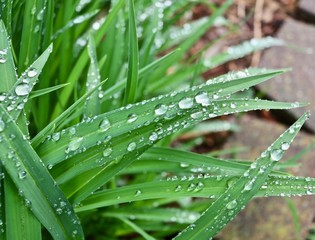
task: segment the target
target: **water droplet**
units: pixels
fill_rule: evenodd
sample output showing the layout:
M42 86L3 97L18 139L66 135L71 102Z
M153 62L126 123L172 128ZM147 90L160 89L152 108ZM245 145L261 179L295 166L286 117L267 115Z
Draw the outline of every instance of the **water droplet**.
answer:
M15 92L18 96L24 96L29 94L31 90L31 86L27 84L21 84L17 86L16 85Z
M78 149L82 144L83 140L83 137L75 137L77 138L73 138L73 140L69 143L68 147L69 151L74 151Z
M30 68L27 73L28 77L35 77L38 73L38 71L34 68Z
M235 103L231 103L230 106L233 110L234 109L236 108L236 104Z
M108 147L110 148L105 149L103 152L103 156L106 157L110 156L113 150L111 149L113 148Z
M180 185L177 185L175 189L175 192L178 192L182 190L184 188Z
M52 134L52 140L56 142L57 141L60 139L60 132Z
M100 130L103 131L103 132L108 130L111 126L110 121L106 118L104 118L101 122L99 126Z
M216 99L215 100L219 98L219 95L215 93L215 95L214 93L212 97L214 98L212 99Z
M237 205L237 201L235 200L230 201L228 204L227 202L226 208L229 209L234 209Z
M127 147L127 151L131 152L132 151L136 149L136 143L134 142L130 142L132 143L129 143Z
M18 175L19 179L25 179L27 174L27 172L23 170L19 172Z
M281 146L281 149L284 150L284 151L289 149L290 145L288 142L283 142Z
M149 140L152 141L156 141L158 138L158 134L156 132L152 132L150 136L149 135Z
M130 114L129 113L127 122L130 123L135 122L137 119L137 115L135 114Z
M202 92L198 93L195 97L195 100L197 103L202 105L203 106L209 106L210 104L210 100L208 96L208 93L206 92Z
M283 150L277 149L273 150L272 149L270 156L271 156L271 160L275 161L279 161L283 156L284 153Z
M193 107L193 102L194 104L193 100L194 102L193 98L189 97L188 97L186 98L185 98L179 101L178 105L180 109L189 109Z
M6 57L7 53L7 49L3 49L1 50L0 51L0 64L5 63L7 60L7 55Z
M157 105L156 106L154 111L157 116L162 115L166 113L168 109L168 107L164 104L159 104Z
M5 127L5 123L2 119L1 117L0 120L0 132L4 131Z
M196 119L201 119L203 117L203 113L201 112L195 112L197 113L192 113L191 116L191 118Z
M244 187L245 192L246 191L250 191L253 187L253 181L249 181Z
M135 194L135 196L140 196L142 194L141 190L137 190Z

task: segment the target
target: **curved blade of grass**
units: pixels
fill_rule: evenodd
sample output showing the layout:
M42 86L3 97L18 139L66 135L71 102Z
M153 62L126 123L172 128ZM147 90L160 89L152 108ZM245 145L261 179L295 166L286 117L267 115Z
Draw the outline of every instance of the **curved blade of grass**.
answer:
M206 173L204 174L186 176L174 176L169 179L142 183L134 184L113 189L102 190L90 196L81 202L80 206L75 208L76 212L86 211L113 205L118 204L151 199L170 198L175 200L184 197L197 197L210 199L214 200L219 198L229 187L240 179L242 175L231 176L223 175L211 176ZM306 177L278 176L270 176L262 185L254 196L258 197L281 196L293 196L310 195L315 194L315 179Z
M236 59L241 58L253 52L265 49L274 46L282 46L286 43L283 40L271 37L267 37L260 39L256 39L254 38L248 41L246 41L238 45L227 48L227 50L218 54L208 58L203 61L204 69L205 70L209 68L213 68L224 63L228 62L228 61Z
M122 207L118 209L112 209L108 210L101 215L107 217L128 217L132 216L136 219L139 220L159 222L170 222L187 223L191 223L199 218L200 214L198 212L183 210L176 208L156 208L140 207L142 208L136 207Z
M124 101L125 105L129 103L134 103L136 97L138 81L139 56L138 43L135 16L134 4L133 0L129 0L129 46L128 67L128 74Z
M240 212L255 195L264 183L273 168L282 157L284 152L289 148L289 146L305 121L309 118L310 113L305 113L302 117L279 137L251 166L248 170L217 199L202 215L194 224L189 226L177 235L174 239L192 239L209 238L213 237L230 221Z
M31 146L28 140L23 134L7 111L0 104L0 114L2 122L2 130L0 134L2 141L0 144L0 158L1 162L17 187L22 193L34 214L52 235L55 239L83 239L83 233L77 217L74 212L72 207L52 178L41 160Z
M31 92L29 96L29 99L31 99L39 97L43 95L45 95L52 92L64 87L65 87L69 84L61 84L51 87L47 88L34 91Z

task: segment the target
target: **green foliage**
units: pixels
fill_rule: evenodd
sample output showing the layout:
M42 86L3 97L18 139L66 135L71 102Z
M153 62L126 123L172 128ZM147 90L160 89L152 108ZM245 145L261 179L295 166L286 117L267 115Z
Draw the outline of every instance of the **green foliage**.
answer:
M271 46L284 45L282 41L272 38L250 40L207 58L202 53L190 57L189 50L209 28L220 25L233 32L237 27L228 22L223 15L233 1L227 1L220 6L210 4L211 16L196 20L188 20L186 14L197 3L190 1L112 1L6 0L0 7L1 20L0 29L0 71L3 78L0 87L0 166L1 176L0 239L34 239L49 238L48 234L55 239L76 239L106 237L110 239L131 238L137 234L145 239L160 239L172 237L176 239L208 239L215 236L253 197L306 195L313 194L315 179L290 176L286 173L273 169L288 148L309 114L305 114L253 162L225 160L170 148L169 142L185 131L215 131L226 128L226 123L209 119L224 115L262 109L288 109L306 105L302 103L284 103L245 97L238 93L278 75L287 70L248 69L229 73L204 82L200 73L231 60ZM208 46L204 46L201 52L205 52ZM236 126L229 125L232 131Z

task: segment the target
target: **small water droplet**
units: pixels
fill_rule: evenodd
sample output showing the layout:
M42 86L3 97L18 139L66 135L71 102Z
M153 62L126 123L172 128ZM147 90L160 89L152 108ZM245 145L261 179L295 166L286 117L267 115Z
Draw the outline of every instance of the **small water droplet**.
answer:
M168 108L165 104L159 104L155 107L154 111L157 116L165 114L167 112Z
M201 119L203 117L203 113L201 111L199 112L193 113L189 116L191 116L191 118L196 119Z
M235 103L231 103L230 106L233 110L234 109L236 108L236 104Z
M140 196L142 194L141 190L137 190L135 194L135 196Z
M234 200L230 201L228 204L227 202L226 208L229 209L234 209L237 205L238 204L236 200Z
M111 149L113 148L108 147L110 148L105 149L103 152L103 156L106 157L110 156L113 150Z
M185 98L183 98L183 99L179 101L178 105L180 109L189 109L193 107L193 102L194 104L193 100L194 102L193 98L189 97Z
M180 185L177 185L175 189L175 192L178 192L182 190L184 188Z
M248 182L244 187L245 192L246 191L250 191L253 187L253 181Z
M19 179L25 179L27 174L27 172L23 170L19 172L18 175Z
M130 142L132 143L129 143L127 147L127 151L131 152L132 151L136 149L136 143L134 142Z
M135 122L137 119L137 115L132 113L133 114L129 114L128 117L128 118L127 122L130 123Z
M38 73L37 69L33 68L30 68L27 73L28 77L31 77L29 78L35 77Z
M289 149L290 145L288 142L283 142L281 146L281 149L284 150L284 151Z
M74 151L78 149L82 144L83 140L83 137L75 137L77 138L73 138L71 142L69 143L68 147L69 151Z
M15 92L18 96L24 96L29 94L31 90L31 86L27 84L21 84L17 86L16 85Z
M283 150L279 149L274 149L276 150L272 150L270 155L271 159L271 160L275 161L279 161L283 156L284 153Z
M111 126L110 121L106 118L104 118L101 122L99 126L100 130L103 131L103 132L108 130Z
M152 141L156 141L158 138L158 134L156 132L152 132L150 136L149 135L149 140Z

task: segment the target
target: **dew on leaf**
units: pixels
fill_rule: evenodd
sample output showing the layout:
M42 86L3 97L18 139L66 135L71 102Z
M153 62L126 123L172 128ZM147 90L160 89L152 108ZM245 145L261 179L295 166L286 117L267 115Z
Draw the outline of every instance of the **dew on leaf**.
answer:
M156 141L158 138L158 134L156 132L152 132L150 136L149 135L149 140L152 141Z
M142 194L141 190L137 190L135 194L135 196L140 196Z
M113 150L111 149L113 148L108 147L110 148L105 149L103 152L103 156L106 157L110 156Z
M275 161L279 161L283 156L284 153L283 150L279 149L274 149L276 150L272 150L270 155L271 159L271 160Z
M194 100L192 100L194 99L190 97L186 97L179 101L178 105L180 109L189 109L193 107Z
M127 147L127 151L131 152L132 151L136 149L136 143L134 142L130 142L132 143L129 143Z
M31 90L31 86L27 84L21 84L17 86L16 85L15 92L18 96L24 96L29 94Z
M155 107L154 111L157 116L165 114L167 112L168 108L165 104L159 104Z
M75 137L75 139L74 137L70 143L69 143L68 147L69 151L74 151L78 149L80 147L81 147L83 141L83 137Z
M27 174L27 172L23 170L21 171L19 171L18 175L19 179L25 179Z
M128 117L127 122L130 123L135 122L137 119L137 115L135 114L129 114Z
M206 92L202 92L198 93L195 97L195 100L197 103L202 105L203 106L209 106L210 104L210 100L208 96L208 93Z
M104 118L101 122L99 126L100 130L103 131L103 132L108 130L111 126L110 121L106 118Z
M228 204L227 202L226 208L229 209L234 209L237 205L238 204L236 200L234 200L230 201Z
M28 77L31 77L29 78L35 77L38 73L37 69L33 68L30 68L27 73Z
M284 150L288 150L290 146L291 145L287 142L283 142L281 146L281 149Z

